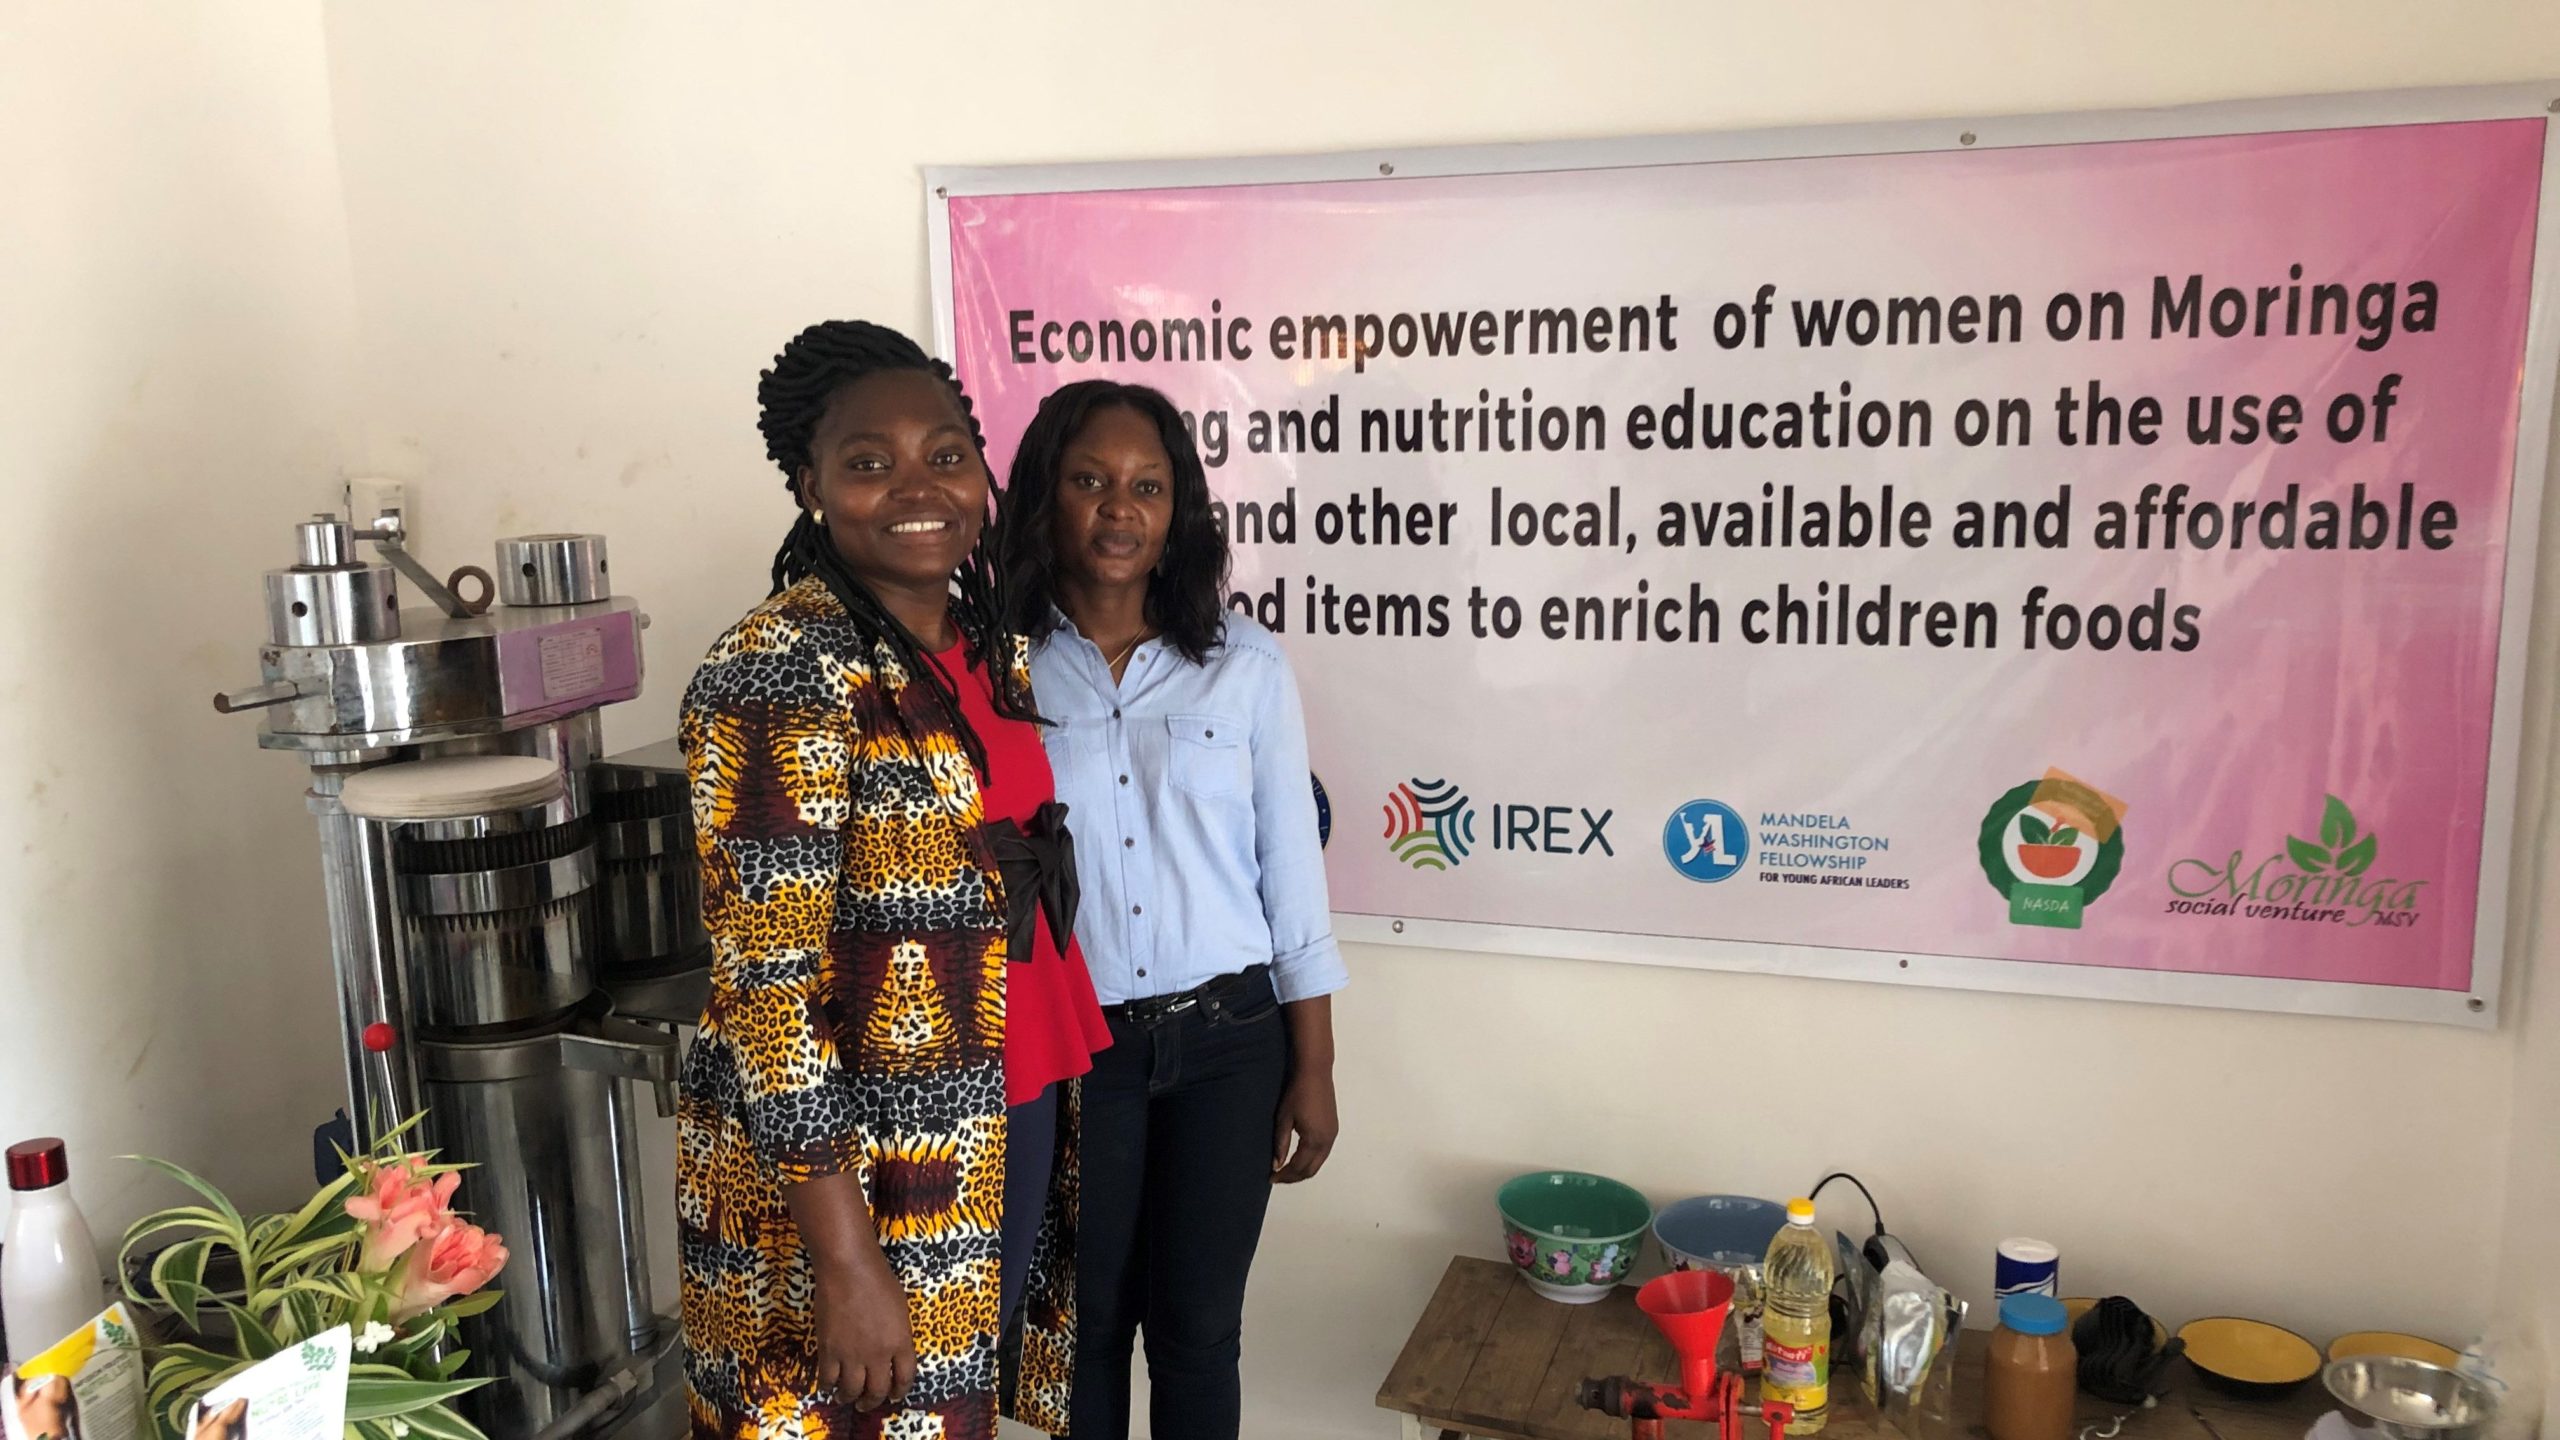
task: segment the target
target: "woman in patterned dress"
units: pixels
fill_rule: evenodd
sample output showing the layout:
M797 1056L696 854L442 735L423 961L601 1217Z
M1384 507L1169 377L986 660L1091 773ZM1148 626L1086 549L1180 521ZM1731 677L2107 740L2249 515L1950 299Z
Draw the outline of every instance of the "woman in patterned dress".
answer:
M801 512L773 567L774 593L717 641L685 695L681 718L713 949L711 998L684 1071L679 1119L679 1221L693 1434L697 1440L829 1440L829 1436L991 1438L998 1410L1050 1433L1064 1428L1073 1359L1078 1078L1108 1033L1071 943L1074 865L1035 728L1024 643L1004 630L980 541L992 502L977 423L951 372L897 332L859 322L825 322L797 336L760 383L761 430Z

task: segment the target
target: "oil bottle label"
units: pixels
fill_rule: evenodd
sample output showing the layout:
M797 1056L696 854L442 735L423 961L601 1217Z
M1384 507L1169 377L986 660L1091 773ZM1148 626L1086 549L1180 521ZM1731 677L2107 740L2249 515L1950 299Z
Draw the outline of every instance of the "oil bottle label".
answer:
M1829 1363L1829 1344L1789 1345L1773 1338L1764 1340L1763 1379L1764 1393L1773 1386L1800 1410L1820 1408L1827 1402Z

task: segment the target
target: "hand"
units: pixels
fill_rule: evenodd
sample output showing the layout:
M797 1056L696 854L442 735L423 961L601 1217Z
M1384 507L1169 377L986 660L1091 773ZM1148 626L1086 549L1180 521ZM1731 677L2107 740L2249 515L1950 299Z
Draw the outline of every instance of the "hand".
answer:
M1304 1069L1293 1075L1284 1093L1276 1118L1272 1178L1276 1184L1295 1184L1313 1177L1322 1169L1339 1134L1339 1121L1335 1089L1330 1069Z
M874 1251L871 1261L818 1269L814 1321L818 1384L851 1400L856 1409L867 1412L905 1400L919 1367L904 1290L895 1273Z
M74 1398L67 1380L59 1375L21 1385L17 1398L19 1417L27 1434L39 1440L67 1440L71 1433L69 1417Z
M192 1432L191 1440L226 1440L243 1433L247 1406L246 1399L236 1399L218 1411L205 1413Z

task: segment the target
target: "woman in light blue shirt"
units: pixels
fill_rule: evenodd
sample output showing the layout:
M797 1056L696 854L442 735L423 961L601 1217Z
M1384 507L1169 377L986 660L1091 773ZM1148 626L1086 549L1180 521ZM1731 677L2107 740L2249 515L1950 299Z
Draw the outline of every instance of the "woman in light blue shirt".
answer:
M1338 1132L1329 998L1347 979L1333 938L1300 698L1285 654L1267 629L1224 608L1228 555L1195 446L1173 403L1149 388L1085 380L1049 395L1021 441L1003 501L999 557L1022 631L1035 637L1032 677L1061 801L1068 806L1083 896L1076 930L1115 1040L1084 1084L1078 1319L1072 1440L1126 1440L1131 1346L1144 1332L1155 1436L1230 1440L1238 1433L1240 1329L1246 1281L1272 1184L1304 1181L1322 1168Z

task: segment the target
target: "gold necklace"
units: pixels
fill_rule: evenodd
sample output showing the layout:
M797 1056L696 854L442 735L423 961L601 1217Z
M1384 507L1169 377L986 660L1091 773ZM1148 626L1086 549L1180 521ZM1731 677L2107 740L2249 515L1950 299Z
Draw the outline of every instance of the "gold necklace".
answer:
M1116 675L1125 661L1133 654L1135 648L1151 636L1153 632L1149 629L1143 627L1140 633L1125 645L1117 655L1109 658L1106 663L1108 669Z

